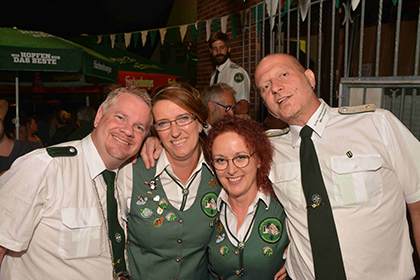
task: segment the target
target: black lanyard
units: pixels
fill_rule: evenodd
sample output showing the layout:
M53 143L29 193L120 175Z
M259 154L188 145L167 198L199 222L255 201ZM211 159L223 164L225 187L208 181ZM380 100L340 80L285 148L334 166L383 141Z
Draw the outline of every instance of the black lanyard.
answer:
M259 205L259 201L257 207L255 211L254 215L245 235L243 239L243 241L239 241L232 233L229 228L227 221L227 206L223 201L225 207L224 211L225 221L225 226L230 235L236 240L238 244L237 247L239 250L239 267L240 269L236 271L236 273L239 277L243 276L244 272L244 268L243 261L244 255L245 241L250 233L250 230L255 220Z
M183 211L185 207L187 199L189 193L189 189L192 183L195 179L197 176L199 172L196 172L194 176L189 183L185 189L174 177L169 174L169 173L165 168L165 171L168 175L182 190L183 197L180 209L180 211Z

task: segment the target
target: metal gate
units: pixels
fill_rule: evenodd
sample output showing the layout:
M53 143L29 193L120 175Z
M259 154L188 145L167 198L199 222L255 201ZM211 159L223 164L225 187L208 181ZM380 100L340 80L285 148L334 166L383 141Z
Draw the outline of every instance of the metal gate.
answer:
M243 54L242 63L251 75L252 80L258 62L265 56L272 53L286 53L296 56L306 68L310 68L316 75L317 86L315 90L318 96L324 99L330 106L357 105L367 102L374 102L378 106L392 111L413 133L416 137L420 139L420 103L416 103L417 93L420 88L419 63L420 37L419 0L333 0L298 0L266 0L253 7L243 18ZM251 92L252 105L251 112L254 118L261 121L268 114L255 88Z

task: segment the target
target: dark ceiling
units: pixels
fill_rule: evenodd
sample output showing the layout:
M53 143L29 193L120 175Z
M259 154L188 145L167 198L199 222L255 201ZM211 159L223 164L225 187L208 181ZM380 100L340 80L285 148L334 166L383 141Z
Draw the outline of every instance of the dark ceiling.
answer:
M60 1L42 0L29 2L16 0L5 0L1 6L2 14L0 17L0 27L16 27L20 29L43 31L54 35L68 39L84 33L91 35L119 33L152 29L165 27L175 0L142 0L134 1L84 0Z

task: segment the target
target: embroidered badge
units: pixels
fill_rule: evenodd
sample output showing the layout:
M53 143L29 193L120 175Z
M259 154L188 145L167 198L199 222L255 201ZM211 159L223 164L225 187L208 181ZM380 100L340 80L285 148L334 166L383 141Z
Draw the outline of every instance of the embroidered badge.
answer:
M260 223L259 228L259 234L262 240L263 239L265 242L270 243L275 243L279 241L281 237L282 233L282 225L279 219L275 218L266 218Z
M221 234L223 235L218 235L216 241L217 244L223 241L225 237L225 233Z
M153 212L150 208L146 207L145 208L141 208L140 210L141 212L141 216L144 218L149 218L153 213Z
M202 198L201 204L203 212L208 216L211 217L215 217L217 214L218 213L217 208L217 195L214 193L206 193Z
M273 255L273 249L271 247L267 246L266 245L263 249L263 254L267 257L269 257Z
M244 79L244 75L241 73L236 73L234 77L234 81L237 83L241 83Z
M165 219L169 222L173 222L176 221L176 216L175 214L171 212L172 213L168 213L165 218L167 218Z
M229 252L229 250L227 246L223 246L220 248L220 252L222 256L224 256L228 254Z
M214 178L209 182L209 186L210 188L213 187L217 187L218 186L218 182L216 178Z
M157 228L161 227L163 223L164 218L162 217L160 218L156 218L153 223L153 225Z
M148 200L148 198L143 196L144 195L139 195L136 204L141 206L145 205Z

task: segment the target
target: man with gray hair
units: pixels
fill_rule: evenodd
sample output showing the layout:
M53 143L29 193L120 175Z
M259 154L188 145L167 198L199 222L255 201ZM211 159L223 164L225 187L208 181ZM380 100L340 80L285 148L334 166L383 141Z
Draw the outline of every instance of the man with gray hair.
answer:
M205 89L202 93L203 97L203 101L208 111L208 115L207 122L208 127L205 130L206 134L216 123L228 115L233 116L235 112L236 108L235 103L235 96L236 92L232 87L224 83L218 83L220 84L215 84Z
M0 279L129 279L125 258L126 234L126 218L120 209L118 191L115 182L120 168L137 153L152 124L151 101L147 91L134 88L126 88L122 87L112 91L101 105L95 117L93 132L81 140L68 142L47 148L39 149L24 156L15 161L10 170L3 174L0 179Z

